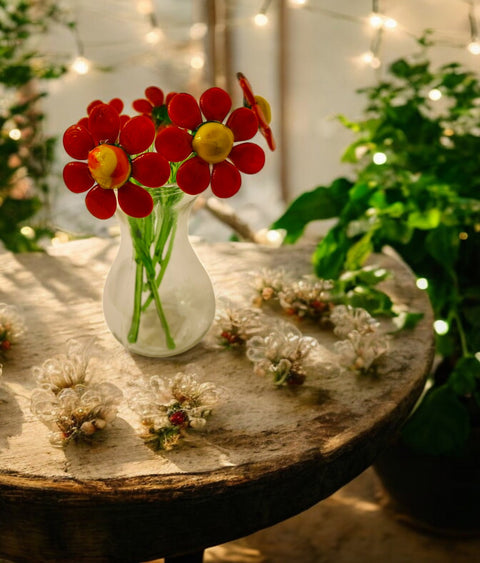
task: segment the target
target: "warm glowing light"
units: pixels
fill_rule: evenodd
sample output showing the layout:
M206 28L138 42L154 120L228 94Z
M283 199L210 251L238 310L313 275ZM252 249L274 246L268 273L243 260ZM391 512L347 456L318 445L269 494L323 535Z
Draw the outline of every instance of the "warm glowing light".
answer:
M152 45L156 45L157 44L163 39L164 39L164 34L160 28L154 28L145 35L145 40L148 44Z
M428 288L429 284L427 279L425 278L418 278L416 281L416 287L422 290L426 290Z
M205 59L203 54L199 53L192 56L190 60L190 64L191 68L198 70L200 70L204 67L205 63Z
M441 99L442 97L442 93L439 89L435 88L431 90L430 91L428 94L429 99L433 101L437 101Z
M467 240L469 236L467 232L460 232L459 235L458 234L460 240Z
M255 15L254 20L255 24L260 27L267 25L268 21L269 21L267 15L263 13L260 12Z
M80 75L84 75L88 73L90 69L91 64L89 60L82 56L78 56L72 63L71 65L71 69L75 72Z
M381 28L383 25L384 19L380 14L373 12L369 17L369 23L372 28L377 29Z
M443 135L448 136L453 136L454 134L454 130L450 128L446 128L443 132Z
M27 238L28 239L32 240L35 236L35 232L33 228L29 226L23 226L20 230L21 234Z
M475 55L479 55L480 53L480 42L476 41L473 41L468 44L467 49L471 54Z
M208 29L206 23L202 22L198 22L193 24L190 28L189 33L191 39L194 40L199 40L205 37L206 34Z
M474 357L480 362L480 352L476 352L478 353L475 353Z
M385 153L381 152L377 152L373 155L372 159L375 164L380 165L385 164L387 160L387 157Z
M396 28L397 26L398 25L396 20L392 18L384 18L383 22L383 26L387 29L389 29L391 30Z
M370 51L368 52L363 54L361 58L364 63L369 65L370 66L374 69L378 69L381 65L381 60Z
M306 5L307 4L307 0L290 0L290 5L293 7L302 7Z
M10 130L8 134L11 139L14 140L19 140L21 137L21 133L20 129L16 128L14 128Z
M433 324L435 332L439 335L444 335L448 333L449 329L449 325L446 321L442 320L436 320Z

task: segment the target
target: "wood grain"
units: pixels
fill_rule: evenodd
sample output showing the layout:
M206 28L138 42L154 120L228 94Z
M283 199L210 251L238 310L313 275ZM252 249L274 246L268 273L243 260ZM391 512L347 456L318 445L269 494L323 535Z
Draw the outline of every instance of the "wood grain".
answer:
M0 255L0 301L20 305L28 322L28 333L4 361L0 432L0 555L18 561L140 561L197 550L240 537L294 515L325 498L364 470L402 424L421 392L433 355L432 315L426 295L417 289L411 272L395 257L379 254L374 260L395 273L384 287L395 302L426 314L416 328L394 336L388 355L380 361L378 379L340 375L324 368L334 341L332 334L307 323L301 325L302 332L317 337L323 347L304 387L297 389L278 389L253 374L251 365L242 354L211 350L202 343L188 353L163 361L128 354L109 332L103 320L101 297L104 280L117 248L116 240L89 239L60 246L46 254ZM138 419L124 400L117 418L101 439L91 445L71 444L64 449L53 448L48 441L48 429L30 413L30 395L35 385L30 368L63 351L69 337L97 336L98 357L93 378L112 381L128 396L132 382L155 374L171 376L193 362L202 367L205 381L212 381L222 389L222 401L209 420L206 431L193 433L182 447L169 452L154 453L137 437ZM310 273L310 247L270 249L249 243L196 244L196 249L214 281L216 294L243 306L251 302L250 274L264 267L287 267L299 274Z

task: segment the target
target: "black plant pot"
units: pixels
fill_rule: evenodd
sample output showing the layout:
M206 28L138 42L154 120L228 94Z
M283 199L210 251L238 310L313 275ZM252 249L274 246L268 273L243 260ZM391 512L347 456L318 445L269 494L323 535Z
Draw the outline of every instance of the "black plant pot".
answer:
M444 535L470 536L480 534L480 430L473 432L467 451L460 457L432 456L416 453L400 441L394 443L378 457L374 464L374 468L384 490L388 495L386 506L394 511L400 520L421 530Z

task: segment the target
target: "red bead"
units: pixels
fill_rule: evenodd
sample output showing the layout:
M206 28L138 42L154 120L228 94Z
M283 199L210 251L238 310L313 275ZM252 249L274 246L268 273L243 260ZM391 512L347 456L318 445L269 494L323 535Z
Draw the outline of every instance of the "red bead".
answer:
M192 130L196 129L202 122L202 118L200 109L194 97L187 93L179 93L173 97L168 106L168 113L172 123L180 127Z
M206 119L216 121L223 122L231 108L232 104L229 94L224 90L216 86L205 91L201 96L199 102L201 111L202 111Z
M87 159L89 151L95 146L95 143L93 137L87 129L79 125L73 125L65 131L63 138L63 144L65 149L69 156L76 159L81 160Z
M148 149L153 143L155 136L155 127L151 119L143 115L131 118L126 122L121 131L119 141L121 146L131 155L138 154Z
M192 136L186 131L175 126L168 126L159 131L156 138L155 143L156 150L166 158L167 160L175 162L185 160L192 152Z
M89 115L89 130L99 144L105 142L113 144L117 141L120 125L120 118L118 113L112 106L105 104L99 104L92 109Z
M92 187L95 183L93 178L91 175L87 164L82 162L70 162L63 168L63 178L67 188L74 193L83 193Z
M208 163L197 157L188 160L179 167L176 178L178 186L186 193L192 195L197 195L205 190L208 186L210 182L210 169Z
M233 132L235 141L244 141L253 138L258 130L258 121L254 111L245 107L241 107L233 111L229 117L226 124Z
M118 190L118 203L121 209L128 215L132 217L141 218L148 216L153 211L153 201L151 195L143 188L137 185L128 182Z
M241 186L241 177L239 171L230 162L225 161L218 164L214 165L212 174L211 187L213 194L220 198L228 198L236 194L239 190Z
M242 173L254 174L260 171L263 167L265 163L265 154L262 148L254 143L245 142L234 146L228 157Z
M170 174L170 166L168 161L161 155L157 153L148 152L136 157L132 162L132 174L133 178L145 186L154 188L155 187L159 187L165 184L169 178Z
M116 206L117 204L114 190L103 189L99 186L94 186L87 194L85 201L87 208L96 218L104 220L113 216L116 210Z

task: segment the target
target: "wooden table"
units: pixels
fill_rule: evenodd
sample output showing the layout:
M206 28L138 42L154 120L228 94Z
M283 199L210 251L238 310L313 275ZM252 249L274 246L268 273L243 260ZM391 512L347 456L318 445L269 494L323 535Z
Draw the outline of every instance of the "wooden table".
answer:
M54 248L48 254L0 255L0 301L21 305L28 324L28 333L4 361L0 433L0 555L15 561L143 561L201 551L206 547L238 538L297 514L333 493L369 466L406 417L421 392L433 355L432 316L426 295L415 287L413 276L404 265L391 256L376 256L376 260L396 274L387 286L389 295L397 302L426 315L416 328L399 334L392 340L390 352L380 362L378 379L328 373L320 363L301 389L279 389L253 373L251 364L243 355L225 351L213 351L201 344L189 352L165 361L129 355L108 331L103 320L101 296L104 279L119 242L92 238ZM138 419L125 402L103 439L90 446L70 443L65 449L55 449L48 443L48 429L30 413L30 394L35 385L30 368L65 350L67 338L96 335L104 362L96 378L111 381L128 393L129 381L157 374L173 375L191 361L203 367L207 379L224 389L222 402L209 420L206 430L175 451L155 453L146 447L137 434ZM310 248L292 247L274 250L249 244L224 243L216 245L198 244L196 248L211 275L218 295L228 295L238 304L248 305L252 297L248 274L263 267L289 266L299 273L310 273ZM333 335L306 323L301 328L306 334L315 335L328 351L334 340Z

